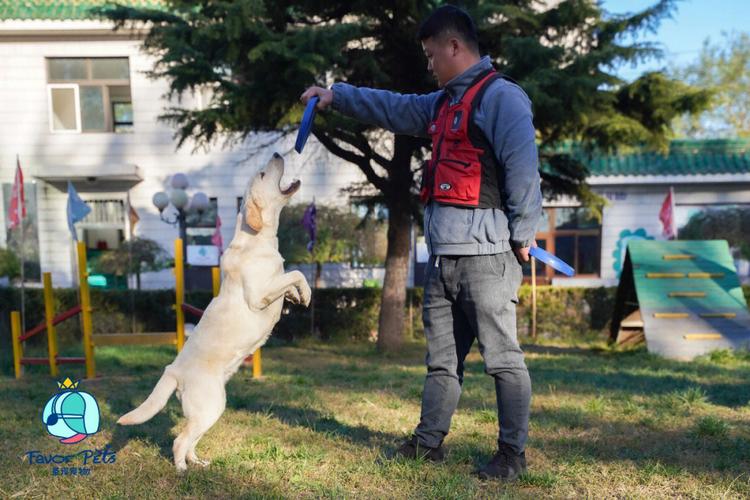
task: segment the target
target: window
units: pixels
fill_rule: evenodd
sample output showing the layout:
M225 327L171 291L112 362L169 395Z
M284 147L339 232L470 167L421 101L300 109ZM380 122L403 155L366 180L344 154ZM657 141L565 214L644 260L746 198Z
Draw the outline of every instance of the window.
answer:
M97 200L87 200L86 202L91 209L87 216L81 221L82 225L112 225L116 227L124 226L125 222L125 205L123 200L119 199L101 199Z
M571 265L576 271L576 275L598 276L600 272L601 230L601 225L589 209L582 207L561 207L544 209L543 220L536 238L539 246L555 255ZM553 277L565 276L563 274L537 262L536 272L538 281L549 283ZM524 276L531 276L530 264L525 264L524 269Z
M128 133L133 131L133 114L129 75L129 65L128 58L47 58L48 78L48 92L50 123L50 131L57 133L103 132Z
M579 207L573 208L555 208L552 216L554 228L554 253L563 260L569 263L576 269L576 273L583 275L599 274L600 262L599 252L601 228L599 223L588 209ZM556 275L563 275L559 271Z

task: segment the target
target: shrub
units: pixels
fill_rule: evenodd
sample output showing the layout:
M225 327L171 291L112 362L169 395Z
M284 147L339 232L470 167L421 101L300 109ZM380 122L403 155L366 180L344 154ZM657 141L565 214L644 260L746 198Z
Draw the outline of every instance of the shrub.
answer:
M589 338L602 335L608 328L615 301L616 288L576 288L541 286L537 288L537 335L542 338ZM532 313L531 286L522 286L519 292L518 316L517 325L519 336L527 336L531 334Z
M309 235L301 223L307 204L295 204L286 208L281 215L278 234L280 251L288 263L303 263L316 262L321 264L327 262L349 262L363 264L378 264L384 262L386 242L386 225L380 221L367 219L363 220L356 214L344 208L321 205L316 207L316 217L317 235L312 254L307 250Z
M0 248L0 277L8 277L10 280L20 276L20 262L15 253L8 249Z
M173 265L168 253L156 241L145 238L135 238L128 241L123 241L117 249L103 253L99 258L91 262L93 270L100 273L111 274L118 276L131 275L136 275L137 290L141 288L141 273L149 271L157 271L168 268Z

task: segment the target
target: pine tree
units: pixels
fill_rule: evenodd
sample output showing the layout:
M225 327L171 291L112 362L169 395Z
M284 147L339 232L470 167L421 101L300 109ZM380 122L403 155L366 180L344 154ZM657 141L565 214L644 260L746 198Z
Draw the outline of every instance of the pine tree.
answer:
M285 0L188 1L172 0L163 11L121 6L99 11L121 25L150 23L143 47L157 59L150 76L166 79L174 96L208 85L216 91L210 106L204 110L169 108L162 117L175 125L180 144L189 138L200 144L230 135L240 139L255 131L283 129L299 121L302 109L297 97L311 84L326 85L336 81L409 93L423 93L436 90L416 35L418 24L440 3L422 0L351 1ZM674 7L674 0L662 0L640 13L608 17L593 0L566 0L542 11L535 0L475 1L461 3L477 21L482 52L491 55L499 70L517 80L531 98L544 159L543 192L549 197L568 192L591 204L595 199L584 182L587 173L583 164L558 147L564 141L578 141L589 147L614 148L623 145L648 144L664 148L670 136L669 124L674 116L700 109L705 100L702 93L654 73L627 85L612 74L617 64L655 56L659 52L650 44L621 42L622 36L654 28ZM388 247L377 344L381 350L396 350L402 343L411 223L421 210L415 196L419 166L430 145L424 138L388 134L334 113L319 113L313 134L332 153L359 166L374 192L388 208Z

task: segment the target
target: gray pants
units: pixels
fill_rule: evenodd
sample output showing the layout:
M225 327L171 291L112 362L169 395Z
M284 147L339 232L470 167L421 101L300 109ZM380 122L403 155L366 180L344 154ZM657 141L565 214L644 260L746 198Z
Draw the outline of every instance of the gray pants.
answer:
M517 292L522 279L522 269L512 251L498 254L473 256L442 256L429 258L424 294L423 317L427 347L426 363L428 370L423 391L421 418L415 432L419 443L432 448L439 446L449 431L451 419L459 401L464 370L464 361L476 337L485 365L485 372L494 378L496 391L499 425L499 444L510 445L518 454L524 450L527 437L531 391L531 382L516 335L516 314Z

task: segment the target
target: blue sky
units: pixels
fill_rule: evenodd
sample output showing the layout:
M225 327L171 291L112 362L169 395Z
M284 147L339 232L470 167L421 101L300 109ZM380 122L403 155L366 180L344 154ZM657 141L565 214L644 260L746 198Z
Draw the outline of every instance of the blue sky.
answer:
M641 36L639 40L660 42L664 51L664 59L640 64L635 69L629 65L622 66L617 72L619 76L627 80L632 80L645 71L657 69L673 64L682 65L689 63L697 58L704 40L709 36L714 43L722 41L721 31L731 32L750 31L750 0L684 0L677 3L677 9L672 18L663 20L656 33L647 33ZM602 0L604 9L613 13L635 12L654 4L657 0Z

